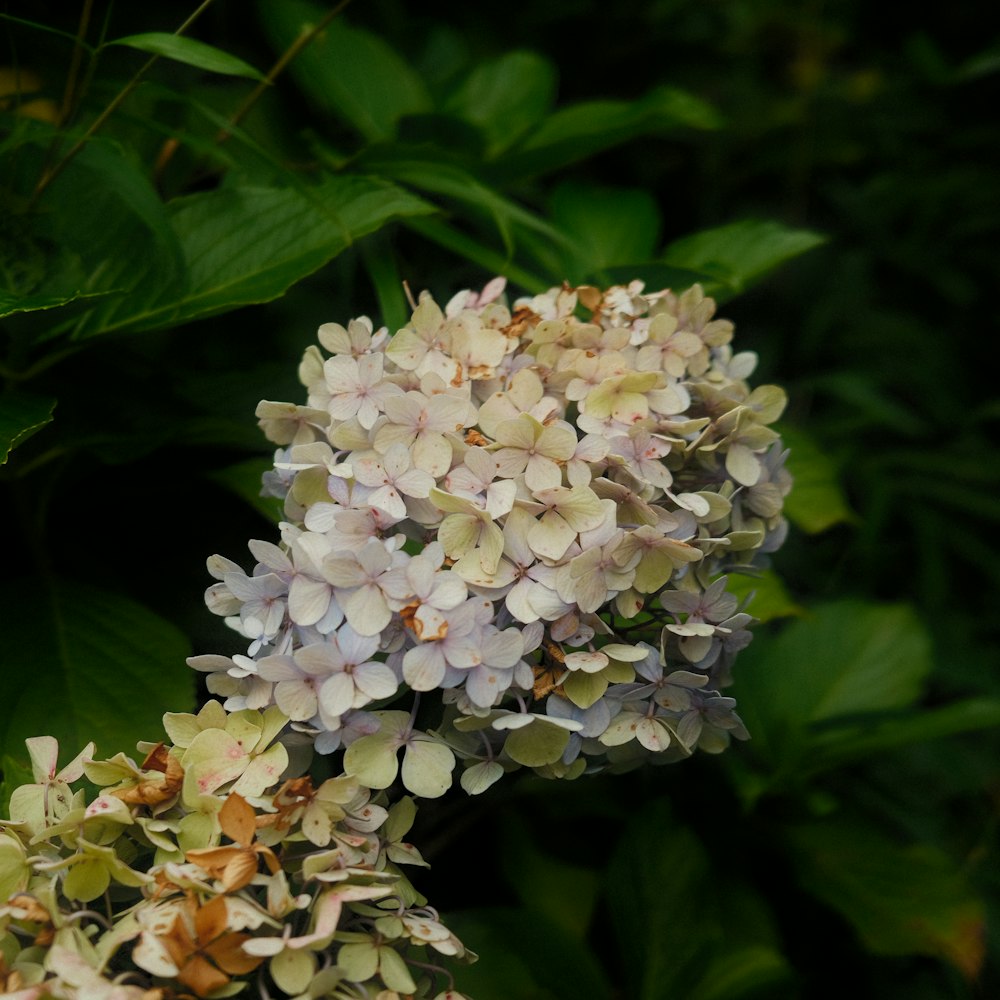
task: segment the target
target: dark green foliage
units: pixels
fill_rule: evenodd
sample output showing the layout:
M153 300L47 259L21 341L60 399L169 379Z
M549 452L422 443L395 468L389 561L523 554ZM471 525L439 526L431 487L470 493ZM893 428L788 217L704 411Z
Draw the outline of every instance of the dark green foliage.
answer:
M422 809L417 841L439 840L434 876L465 882L451 892L452 925L484 959L467 987L476 996L686 998L880 996L933 1000L993 995L1000 987L996 837L1000 712L997 419L991 344L1000 253L1000 142L985 109L997 106L1000 72L988 12L955 9L924 23L877 5L800 6L747 0L502 5L354 4L310 43L244 115L255 80L332 3L218 0L181 38L171 35L196 4L165 0L157 5L99 4L75 64L76 12L67 4L31 4L33 22L1 14L0 130L0 487L8 539L0 739L8 785L24 780L23 736L50 731L71 754L93 737L102 755L133 747L164 710L189 710L196 700L180 628L199 653L239 650L201 606L204 558L216 551L241 559L247 537L271 537L268 503L245 503L268 451L251 414L258 398L297 399L295 364L319 323L366 312L400 324L406 311L401 282L442 293L506 273L519 293L558 283L645 279L651 287L702 282L736 322L736 348L760 354L758 378L786 385L792 402L782 427L797 485L787 504L792 533L752 611L769 619L736 667L738 698L754 741L716 761L553 787L529 780L504 793ZM161 55L93 136L87 131L154 52Z

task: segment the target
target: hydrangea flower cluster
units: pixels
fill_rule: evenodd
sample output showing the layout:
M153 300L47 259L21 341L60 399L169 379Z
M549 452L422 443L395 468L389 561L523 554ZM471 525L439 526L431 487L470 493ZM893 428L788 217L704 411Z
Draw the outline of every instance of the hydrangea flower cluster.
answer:
M679 760L699 748L714 753L747 734L725 689L735 655L750 641L750 617L726 589L727 573L753 570L785 537L782 503L790 485L779 435L772 427L786 403L780 387L747 385L757 356L732 352L733 328L701 290L645 292L641 281L608 289L562 287L506 305L502 278L478 292L460 291L443 308L423 292L408 324L391 336L365 317L319 327L319 344L307 349L298 372L308 394L305 404L263 401L257 411L263 431L279 448L264 491L285 501L280 543L251 541L252 572L218 555L209 560L208 606L248 641L246 655L193 657L191 662L230 711L280 709L322 754L342 751L345 771L369 789L386 789L399 777L412 794L430 798L446 792L461 761L461 787L475 795L520 766L549 777L575 777L587 769Z
M0 821L0 993L15 1000L162 1000L232 996L254 983L260 997L403 1000L468 1000L451 988L451 975L441 961L473 959L413 887L398 865L424 865L418 850L404 840L415 815L414 800L405 796L393 804L345 774L319 783L289 767L288 749L276 739L289 721L277 708L228 713L212 700L197 715L167 714L164 724L172 743L147 744L141 764L120 753L108 760L93 760L93 743L60 770L53 737L28 740L35 781L13 791L9 820ZM73 786L85 777L100 790L94 797Z

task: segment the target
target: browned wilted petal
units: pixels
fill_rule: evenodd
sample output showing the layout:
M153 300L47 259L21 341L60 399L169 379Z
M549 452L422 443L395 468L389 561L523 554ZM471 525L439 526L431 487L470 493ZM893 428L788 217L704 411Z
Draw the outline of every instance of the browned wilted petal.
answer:
M177 759L167 754L165 760L153 759L152 766L148 766L151 758L156 751L154 750L143 764L143 769L161 772L164 777L159 779L145 779L130 788L112 791L111 794L128 804L136 804L150 806L158 805L178 795L182 789L184 771Z
M219 822L223 833L235 842L245 847L249 847L254 839L256 827L256 815L253 809L242 796L234 792L228 796L219 813Z

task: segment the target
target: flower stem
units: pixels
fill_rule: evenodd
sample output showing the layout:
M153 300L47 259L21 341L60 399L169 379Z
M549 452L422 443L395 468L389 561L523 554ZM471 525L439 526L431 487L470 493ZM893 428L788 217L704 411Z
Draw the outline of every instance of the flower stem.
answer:
M136 87L148 71L161 57L154 54L133 76L91 124L85 132L55 166L43 173L39 180L32 197L32 205L84 147L89 139L99 130ZM199 6L177 30L174 35L182 35L207 8L214 0L204 0Z

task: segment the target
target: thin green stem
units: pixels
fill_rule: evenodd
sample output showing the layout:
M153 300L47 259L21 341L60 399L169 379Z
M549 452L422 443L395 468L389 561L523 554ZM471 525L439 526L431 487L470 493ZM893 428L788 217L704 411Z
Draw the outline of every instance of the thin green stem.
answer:
M33 204L51 183L58 176L83 148L87 142L103 125L133 91L149 70L161 57L157 55L153 55L112 100L59 162L54 167L43 174L36 187L32 200ZM204 0L199 6L174 34L178 36L183 34L211 4L214 0Z
M93 0L84 0L68 73L58 119L60 125L64 124L70 117L75 105L76 86L85 49L87 48L85 40L93 8Z
M342 0L314 25L302 31L298 37L285 51L230 118L229 125L236 126L243 118L293 59L323 31L349 4L352 0ZM217 143L223 143L231 133L228 129L221 129L216 138Z

